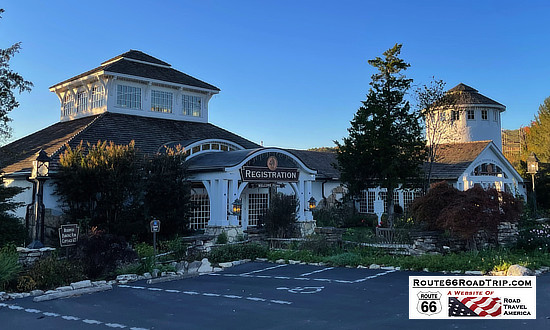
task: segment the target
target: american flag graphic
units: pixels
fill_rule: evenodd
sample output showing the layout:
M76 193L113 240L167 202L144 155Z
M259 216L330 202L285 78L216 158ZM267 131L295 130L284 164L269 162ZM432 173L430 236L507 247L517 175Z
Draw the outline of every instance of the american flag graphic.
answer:
M449 317L460 316L470 316L493 317L501 315L501 305L500 298L482 297L449 297Z

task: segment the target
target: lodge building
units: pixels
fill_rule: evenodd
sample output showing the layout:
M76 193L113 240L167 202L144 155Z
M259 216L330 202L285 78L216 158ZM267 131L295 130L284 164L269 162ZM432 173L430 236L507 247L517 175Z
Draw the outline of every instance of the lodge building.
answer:
M50 89L60 100L60 121L50 126L0 148L1 170L4 174L5 184L31 188L32 184L27 180L38 151L43 150L52 158L51 175L44 188L44 202L47 217L46 224L55 229L62 216L62 209L52 185L60 156L68 145L73 148L82 143L95 144L99 141L110 141L123 146L134 140L137 151L147 154L156 154L170 147L181 146L186 154L192 189L193 208L190 226L194 229L204 229L213 235L226 230L236 234L249 227L257 225L260 217L268 206L270 193L276 191L295 195L299 202L298 221L302 234L311 234L316 224L307 202L314 199L322 206L341 199L345 191L335 167L336 159L335 154L263 146L208 122L208 104L212 96L219 93L220 89L175 69L168 63L136 50L131 50L104 62L93 69L54 85ZM500 133L500 114L505 108L500 104L480 95L475 89L462 84L450 91L464 94L459 112L466 114L462 123L469 131L459 143L448 143L441 146L442 156L434 166L433 179L450 181L457 189L464 190L478 184L484 186L525 194L522 179L502 154L500 135L476 135L477 129L486 130L487 110L494 110L491 124L497 124ZM381 214L387 211L384 188L366 190L357 204L359 212ZM395 199L405 210L419 194L416 190L401 189L396 191ZM32 202L32 188L16 196L16 200L28 204ZM238 200L243 204L240 216L230 212L231 205ZM23 207L16 212L18 216L25 218L27 209ZM476 141L480 137L489 137L483 141Z

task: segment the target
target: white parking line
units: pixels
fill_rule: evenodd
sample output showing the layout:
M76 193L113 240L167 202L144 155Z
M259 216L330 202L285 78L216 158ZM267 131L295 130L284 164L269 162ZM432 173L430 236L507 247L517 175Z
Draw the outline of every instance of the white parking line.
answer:
M245 299L253 301L257 301L266 302L266 301L278 304L285 304L289 305L293 303L288 301L274 300L269 300L262 298L250 297L246 297L234 295L223 295L216 293L203 293L192 291L183 291L170 289L166 289L154 288L154 291L163 291L169 293L180 293L190 295L200 295L208 297L216 297L232 299ZM118 285L119 288L125 288L142 290L145 289L152 289L150 288L137 286L123 285Z
M348 280L332 279L322 278L300 277L292 277L272 275L248 275L254 272L252 272L241 274L228 274L218 273L214 276L239 277L251 278L272 279L292 280L311 281L317 281L321 282L349 284L364 282L368 280L372 279L392 273L397 270L389 270L384 272L383 272L363 278L355 280ZM334 269L334 267L331 267L329 268L325 268L317 272ZM306 273L299 276L307 275L311 273ZM257 270L259 271L263 271L268 269ZM278 267L270 267L273 269Z
M265 271L278 268L287 266L287 264L280 264L282 265L272 266L274 267L269 267L262 269L249 272L240 274L237 275L242 276L243 276L251 274Z
M86 319L82 319L78 317L74 316L66 315L61 315L57 313L47 312L43 312L39 310L30 308L26 308L13 304L0 303L0 309L3 307L7 307L8 309L20 311L33 314L41 314L45 316L54 318L57 317L64 320L69 321L80 321L87 324L103 325L107 327L114 328L128 328L131 330L149 330L145 328L134 327L130 327L126 325L117 323L108 323L96 320Z
M318 273L329 270L334 269L334 267L329 267L327 268L326 268L314 271L307 273L302 274L299 276L307 276Z

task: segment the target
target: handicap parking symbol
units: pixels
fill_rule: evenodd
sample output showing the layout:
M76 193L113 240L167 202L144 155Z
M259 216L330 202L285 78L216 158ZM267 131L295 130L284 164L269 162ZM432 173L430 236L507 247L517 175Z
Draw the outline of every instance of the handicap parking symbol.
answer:
M323 287L312 287L306 286L308 287L296 287L294 288L280 287L276 289L281 290L286 290L291 293L297 293L306 294L317 293L323 290L325 288Z

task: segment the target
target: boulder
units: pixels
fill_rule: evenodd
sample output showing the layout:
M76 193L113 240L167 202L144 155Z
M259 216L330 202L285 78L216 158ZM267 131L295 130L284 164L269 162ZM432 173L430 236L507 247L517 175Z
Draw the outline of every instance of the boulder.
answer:
M508 276L529 276L533 275L533 272L529 269L523 266L517 264L515 265L510 266L506 274Z

